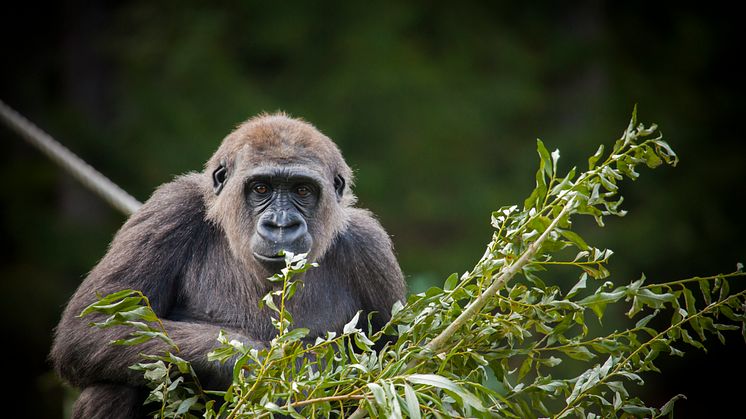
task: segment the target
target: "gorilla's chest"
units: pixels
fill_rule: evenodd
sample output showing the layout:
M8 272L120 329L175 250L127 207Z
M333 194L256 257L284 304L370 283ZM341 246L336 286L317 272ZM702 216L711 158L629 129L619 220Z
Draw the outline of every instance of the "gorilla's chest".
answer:
M349 287L337 278L328 277L326 278L308 278L304 285L293 298L289 301L288 310L294 318L294 326L309 328L311 337L322 335L329 331L341 332L343 327L354 315L357 311L362 309L360 301L354 290Z
M271 321L275 313L267 307L259 308L260 299L269 291L266 283L257 283L235 276L231 277L212 278L208 283L205 277L188 276L183 279L187 284L182 289L192 291L179 296L169 317L175 320L183 320L216 324L226 328L243 332L252 339L270 340L276 333ZM309 338L323 335L328 331L341 332L343 327L362 306L360 299L353 289L340 278L328 272L324 275L310 271L301 281L294 296L286 304L286 308L292 316L294 329L301 327L310 329Z

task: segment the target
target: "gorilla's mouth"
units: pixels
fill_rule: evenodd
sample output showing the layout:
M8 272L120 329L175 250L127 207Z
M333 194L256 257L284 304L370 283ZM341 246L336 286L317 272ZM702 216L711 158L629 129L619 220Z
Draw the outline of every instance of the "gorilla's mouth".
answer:
M254 252L254 257L258 260L262 262L276 264L282 262L284 265L285 261L285 257L283 256L278 255L268 256L264 255Z

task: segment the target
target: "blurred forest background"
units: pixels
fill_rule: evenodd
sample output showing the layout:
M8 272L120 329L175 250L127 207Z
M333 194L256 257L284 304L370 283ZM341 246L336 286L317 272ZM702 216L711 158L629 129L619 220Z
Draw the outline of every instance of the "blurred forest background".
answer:
M337 142L356 173L360 205L374 211L392 236L411 290L416 292L472 267L491 235L489 212L503 205L521 203L533 186L536 167L535 138L541 137L550 149L560 148L564 170L584 163L601 143L610 145L624 130L636 102L643 122L657 122L681 159L679 167L644 172L639 181L623 190L627 218L608 220L605 230L581 224L581 232L595 246L613 248L612 280L626 283L644 273L652 282L735 270L736 262L746 262L744 198L743 71L736 58L743 55L741 12L712 3L669 7L657 2L552 2L539 8L489 2L456 5L450 2L311 2L303 3L163 1L96 2L66 1L43 3L28 1L5 6L0 18L0 33L3 40L0 98L27 116L143 202L158 185L183 172L199 170L224 136L244 119L262 111L284 110L311 122ZM69 296L103 253L124 218L4 126L0 128L0 178L0 315L3 336L4 413L36 411L43 418L59 418L65 393L46 360L53 329ZM659 405L678 392L689 398L678 403L677 417L696 417L743 412L743 379L746 375L746 346L736 333L724 346L712 338L708 355L688 347L686 357L663 361L664 375L650 374L641 397Z

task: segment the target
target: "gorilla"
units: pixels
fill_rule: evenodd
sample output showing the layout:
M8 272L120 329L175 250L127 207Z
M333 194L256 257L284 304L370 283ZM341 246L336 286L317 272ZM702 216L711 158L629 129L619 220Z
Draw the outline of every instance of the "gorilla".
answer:
M219 331L259 349L275 336L276 330L271 323L271 311L258 308L259 300L272 288L268 278L285 266L280 252L307 253L309 261L317 261L320 266L302 274L303 285L286 307L295 319L295 326L308 328L311 340L331 330L339 333L356 312L372 313L372 326L378 330L389 320L392 304L405 298L405 283L388 235L369 211L355 207L352 172L334 143L310 124L281 113L260 115L245 122L228 135L200 173L185 174L157 188L148 201L119 229L107 252L81 284L69 302L56 329L50 358L59 376L82 391L72 410L74 418L97 418L140 417L144 416L145 382L141 374L128 368L142 360L138 353L159 353L167 347L157 339L135 346L113 346L108 342L122 338L130 331L125 328L94 329L88 326L90 319L77 316L99 296L130 288L144 292L169 334L181 350L179 356L190 361L205 388L224 389L231 383L231 365L207 361L207 353L216 348Z

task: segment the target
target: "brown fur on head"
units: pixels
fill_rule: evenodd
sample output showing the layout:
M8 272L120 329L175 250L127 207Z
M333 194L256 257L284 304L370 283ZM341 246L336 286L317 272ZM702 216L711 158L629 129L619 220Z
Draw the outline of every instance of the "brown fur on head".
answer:
M241 261L251 257L252 251L248 238L254 233L254 220L247 208L244 196L245 183L257 168L277 167L299 168L315 173L320 180L322 192L318 205L317 217L308 224L314 242L308 258L317 259L323 256L335 236L346 227L347 221L346 209L355 203L356 199L351 189L353 174L336 145L312 125L302 120L289 117L284 113L258 115L244 122L225 138L219 148L208 161L203 173L205 181L204 197L207 210L207 219L222 227L225 232L234 255ZM227 176L223 190L216 194L212 186L212 175L221 165L225 167ZM344 178L345 187L341 197L335 191L335 180L339 177Z

